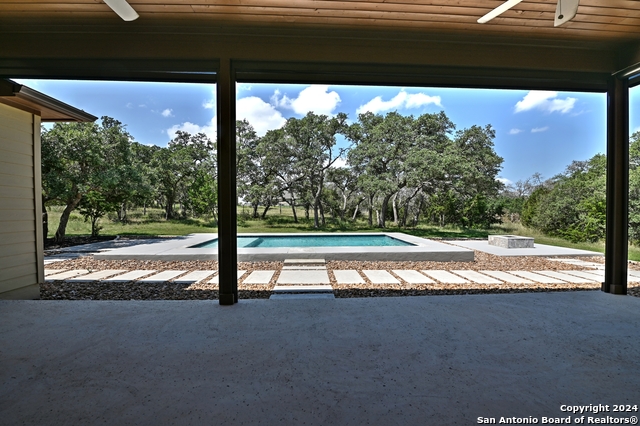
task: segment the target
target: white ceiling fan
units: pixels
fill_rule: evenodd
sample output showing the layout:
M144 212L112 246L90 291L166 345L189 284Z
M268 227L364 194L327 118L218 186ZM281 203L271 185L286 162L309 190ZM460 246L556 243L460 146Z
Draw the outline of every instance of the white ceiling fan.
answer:
M130 4L125 0L103 0L109 7L125 21L132 21L140 17Z
M557 27L569 21L575 17L579 4L579 0L558 0L555 16L554 26ZM482 17L478 19L477 23L485 23L498 16L519 3L524 0L509 0L504 3Z

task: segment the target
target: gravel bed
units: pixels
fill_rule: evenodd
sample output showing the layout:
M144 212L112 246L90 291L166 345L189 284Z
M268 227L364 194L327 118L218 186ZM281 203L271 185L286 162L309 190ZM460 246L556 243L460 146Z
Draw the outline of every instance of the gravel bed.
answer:
M570 291L599 290L601 284L505 284L493 285L471 284L409 284L398 278L401 284L373 284L363 275L366 282L362 284L337 285L332 269L351 269L359 271L370 269L391 271L395 269L418 270L436 269L441 270L527 270L581 270L585 267L534 257L502 257L475 251L475 262L375 262L353 261L327 261L327 267L335 296L339 298L479 294ZM120 283L93 282L89 283L69 283L60 281L41 284L41 299L62 300L197 300L218 298L218 285L205 282L197 284L179 284L170 282L158 284ZM89 256L48 265L52 269L86 269L92 271L111 269L147 269L159 271L172 270L218 270L218 261L183 261L97 260ZM283 267L283 262L238 262L238 269L247 271L242 278L256 270L276 270L269 284L238 284L239 298L268 299ZM640 284L630 283L629 295L640 297ZM604 257L579 257L580 260L604 264ZM639 269L637 262L630 262L630 268Z

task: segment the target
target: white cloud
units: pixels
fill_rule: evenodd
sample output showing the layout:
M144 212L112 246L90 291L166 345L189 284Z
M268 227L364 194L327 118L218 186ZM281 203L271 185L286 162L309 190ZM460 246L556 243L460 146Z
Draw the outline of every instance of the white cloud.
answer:
M554 91L530 91L524 98L516 103L515 108L515 112L517 113L534 109L538 109L548 113L557 112L564 114L568 113L574 108L577 98L568 97L564 99L557 99L558 92Z
M166 131L170 138L174 139L177 131L182 131L187 132L193 135L200 133L204 133L213 141L215 141L217 137L217 118L215 115L207 125L201 126L197 124L189 122L185 122L181 124L175 125L170 128Z
M515 135L518 134L522 132L522 130L517 128L514 128L509 131L510 136L511 135Z
M130 109L133 108L133 104L130 102L126 104L126 107Z
M211 99L204 102L202 106L206 109L214 109L215 111L216 105L216 86L214 86L212 90L212 97Z
M338 158L332 165L331 167L334 168L342 168L347 166L347 164L346 160L342 158Z
M164 117L173 117L174 115L172 113L172 109L166 109L162 111L161 114Z
M238 120L246 119L254 128L257 134L260 136L264 135L268 130L280 128L286 121L280 112L272 105L255 96L238 99L236 107L236 115Z
M547 126L544 127L534 128L531 129L531 133L535 133L544 132L548 130L550 128Z
M287 121L280 112L275 109L273 105L265 102L261 98L251 96L239 99L236 104L236 115L238 120L247 119L254 128L259 136L263 136L267 130L279 128ZM187 132L191 134L204 133L212 140L215 140L217 136L217 116L214 116L205 126L190 122L186 122L174 125L166 131L170 138L174 138L178 130ZM215 90L214 93L214 99L202 104L205 109L215 108Z
M440 96L430 96L423 93L409 94L402 89L398 94L388 101L383 101L381 96L377 96L365 104L360 106L356 111L357 115L368 111L376 114L380 112L403 108L417 108L426 105L433 104L442 107Z
M290 109L299 115L305 115L309 112L313 112L319 114L331 115L341 101L339 94L334 91L328 92L329 85L311 85L300 92L297 98L290 98L285 95L280 97L281 93L277 89L271 99L272 106Z
M423 93L418 93L414 94L408 94L406 101L406 108L418 108L425 105L433 104L442 107L441 100L441 96L430 96Z
M502 183L506 186L512 185L513 183L513 182L506 178L501 177L497 177L496 180Z

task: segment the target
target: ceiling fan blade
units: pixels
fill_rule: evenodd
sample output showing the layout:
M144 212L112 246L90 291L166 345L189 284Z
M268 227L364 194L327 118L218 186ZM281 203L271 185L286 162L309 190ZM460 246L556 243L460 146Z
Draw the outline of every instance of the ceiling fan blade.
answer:
M555 28L569 21L574 18L577 12L579 4L579 0L558 0L555 17L554 26Z
M125 21L132 21L138 18L139 16L129 3L125 0L103 0L109 7Z
M524 0L509 0L504 3L491 11L477 20L478 23L485 23L489 21L498 16L519 3Z

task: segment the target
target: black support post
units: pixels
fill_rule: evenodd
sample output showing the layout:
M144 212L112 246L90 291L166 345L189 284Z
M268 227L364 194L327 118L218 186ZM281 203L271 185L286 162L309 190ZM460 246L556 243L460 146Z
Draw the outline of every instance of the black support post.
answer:
M236 138L235 134L236 108L235 73L230 59L221 59L220 66L217 76L217 109L218 125L217 130L218 148L218 187L219 193L218 238L219 284L219 304L224 305L232 305L238 301L237 278L237 223L236 164Z
M612 77L610 81L607 96L607 171L606 194L607 201L606 214L605 280L602 286L602 291L610 293L623 295L627 294L628 225L629 162L629 91L628 80Z

